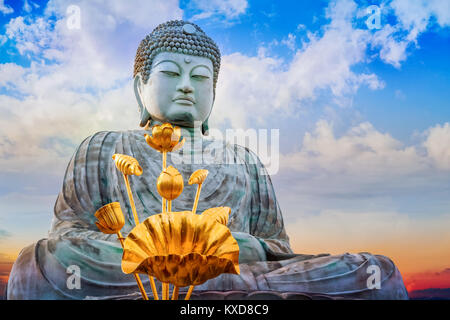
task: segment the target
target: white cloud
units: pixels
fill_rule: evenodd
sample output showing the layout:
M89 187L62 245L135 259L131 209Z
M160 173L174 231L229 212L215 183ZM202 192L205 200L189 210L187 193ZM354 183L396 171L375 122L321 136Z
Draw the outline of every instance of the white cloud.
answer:
M386 63L390 64L397 68L400 68L402 62L406 60L407 56L406 52L407 48L410 43L409 41L405 40L398 39L396 33L399 31L397 27L386 25L380 30L374 33L371 43L373 47L380 47L379 55L380 59Z
M0 64L0 87L10 88L13 87L23 87L24 80L23 77L25 73L25 68L22 67L14 63L7 63L3 64Z
M450 174L450 156L448 151L450 144L450 124L438 125L425 131L422 135L424 142L408 146L395 139L389 134L378 131L369 123L365 122L350 128L343 134L337 135L329 122L322 120L317 122L314 130L304 135L299 151L280 155L280 171L272 178L283 213L288 225L305 215L316 215L323 211L358 212L389 212L396 211L406 215L419 216L426 214L433 216L443 213L442 209L450 206L450 201L446 196Z
M307 103L330 92L333 104L345 107L351 106L353 96L361 86L366 86L373 90L384 88L385 84L376 74L366 71L355 71L357 67L369 62L377 56L384 62L398 68L407 58L407 50L416 40L418 35L426 30L431 17L436 17L439 25L443 27L448 25L448 6L441 1L423 2L416 1L409 6L410 1L397 0L392 2L392 7L387 4L382 5L382 13L393 12L397 15L400 22L395 25L382 25L382 29L375 31L356 27L354 21L362 12L352 0L338 0L330 3L326 11L326 17L330 21L315 33L308 32L306 38L300 48L295 47L294 37L289 34L287 39L280 41L274 40L271 44L284 43L294 50L294 58L290 61L267 54L270 50L261 46L257 56L248 56L238 53L223 57L218 86L215 111L212 116L212 123L218 123L229 120L234 127L245 127L248 122L255 121L260 124L275 114L279 116L300 109ZM376 53L370 56L367 49L374 49Z
M385 62L393 65L394 67L399 68L402 62L406 60L407 56L407 49L413 45L418 46L417 40L420 34L426 31L434 20L440 27L448 27L450 24L450 4L448 1L434 0L426 1L394 0L387 6L383 6L383 11L385 14L392 10L399 22L394 25L383 25L381 29L374 34L372 45L380 48L380 58Z
M0 148L12 157L23 157L23 161L34 154L51 160L67 154L84 136L98 130L104 129L137 128L137 112L130 84L132 64L138 42L159 23L169 19L181 17L182 12L178 7L177 1L165 2L134 1L134 5L120 2L93 2L85 0L78 3L81 15L81 30L72 30L66 27L66 9L72 2L68 1L50 1L45 10L46 16L33 19L21 17L12 19L7 26L6 36L16 44L19 54L31 54L32 64L27 68L11 64L1 65L0 85L11 90L13 96L1 96L0 112L8 117L2 117ZM339 105L345 106L360 86L366 86L374 90L382 88L385 84L373 73L352 71L354 66L368 61L366 49L370 44L393 42L390 51L382 46L380 54L384 59L396 64L400 59L402 48L395 54L392 48L398 44L391 36L394 31L380 31L374 35L367 30L355 29L351 22L357 11L357 6L352 0L334 1L327 10L326 14L330 21L318 34L308 34L308 40L295 52L293 61L267 56L262 49L257 56L251 57L236 53L223 57L211 127L217 126L228 119L233 127L245 127L249 119L262 123L276 113L287 115L291 111L302 107L303 102L313 101L324 92L329 92ZM230 18L245 12L248 6L246 2L197 2L198 7L205 12L220 12ZM22 161L15 161L11 168L18 170ZM59 17L55 23L51 23L46 17L53 16ZM112 106L106 106L103 102L112 97ZM33 135L33 139L24 143L26 135ZM130 33L135 41L135 46L130 45ZM44 59L52 60L52 64L47 64ZM293 36L288 41L292 47Z
M300 193L314 195L338 194L345 195L390 195L407 190L435 190L446 185L450 174L450 124L446 122L443 126L437 125L427 130L423 133L425 153L422 149L422 144L407 146L395 139L387 133L382 133L377 130L369 123L365 122L351 128L341 136L336 136L332 126L329 122L322 120L317 123L313 132L306 132L299 151L281 156L280 162L281 166L280 179L290 186L296 185L295 180L301 180L301 190L296 190Z
M274 105L283 87L282 79L284 79L283 72L279 71L281 61L273 58L261 56L255 57L250 57L237 53L222 57L221 68L216 94L215 106L211 118L213 127L226 119L230 120L233 127L246 128L246 120L249 116L259 121L263 121L267 114L273 111L273 108L281 105L286 99L278 102L277 106Z
M32 7L31 6L28 2L28 0L25 0L23 6L23 10L28 13L32 11Z
M20 16L11 20L6 26L6 35L9 39L13 39L20 54L24 54L25 52L29 51L35 54L56 42L55 35L52 33L50 24L46 19L41 17L34 20L24 18L23 16Z
M319 121L314 131L305 134L299 151L280 156L280 172L272 178L293 248L299 253L315 253L324 252L337 253L366 251L386 255L404 262L420 262L427 254L418 253L433 250L427 256L440 256L448 250L448 230L450 223L449 207L450 201L446 196L450 177L450 124L438 125L423 132L425 152L421 152L422 144L407 146L386 133L381 133L369 123L361 123L339 136L335 133L331 124L325 121ZM427 266L435 267L436 260L427 262ZM442 261L447 264L450 260Z
M436 0L419 1L401 0L393 0L391 4L390 4L399 20L403 28L409 31L407 38L408 41L416 41L418 35L426 30L432 18L436 18L436 23L442 27L449 26L450 24L450 4L448 1Z
M424 144L429 156L433 159L436 165L440 168L450 170L450 123L447 122L443 125L437 125L433 127L428 130L428 135Z
M234 19L241 15L245 13L248 7L248 3L247 0L192 0L190 4L196 8L196 9L201 11L201 13L195 15L189 20L194 21L209 18L213 16L222 16L228 20Z
M132 63L137 45L141 38L160 22L182 16L177 1L165 2L134 1L134 5L117 2L93 2L85 0L78 3L81 15L81 30L70 30L66 24L66 9L72 2L68 1L49 1L45 11L47 16L33 19L21 17L12 19L7 26L6 34L21 54L31 54L33 63L27 69L14 64L1 64L0 85L12 91L13 96L1 96L0 112L6 116L1 118L0 149L12 158L17 158L10 168L16 170L34 155L48 160L68 155L84 136L100 129L136 128L137 114L130 83ZM249 57L237 52L223 57L211 127L229 120L232 126L244 128L249 119L262 123L276 113L282 115L302 107L303 102L316 100L323 92L330 92L334 101L344 107L361 85L374 90L382 88L384 84L374 73L355 72L352 67L368 61L366 50L369 45L392 41L392 45L382 47L380 53L383 59L396 63L403 58L401 49L394 53L394 44L398 45L394 38L390 38L394 31L387 28L374 34L366 30L353 28L352 20L358 9L352 0L333 1L325 13L330 22L316 34L308 33L308 38L290 61L268 56L261 49L256 57ZM197 6L205 12L220 12L230 17L244 13L249 5L244 1L226 2L197 2ZM398 157L408 152L413 153L413 148L396 152ZM59 18L54 24L45 18L52 15ZM361 153L362 161L369 157L370 153ZM134 36L135 46L130 45L130 34ZM370 129L359 128L369 136ZM44 57L54 62L49 64L43 61ZM292 47L293 36L288 41Z
M289 33L287 38L283 39L281 42L281 44L286 45L289 49L293 51L295 50L295 46L296 36L294 34L290 33Z
M14 11L10 6L4 3L4 0L0 0L0 12L4 14L5 15L13 13Z
M407 147L386 133L378 132L370 123L365 122L351 128L342 137L336 137L331 124L321 119L317 124L313 133L307 132L303 138L301 151L286 156L285 163L287 168L305 172L326 172L334 174L340 174L345 173L355 175L363 173L366 177L377 176L381 179L393 174L402 175L427 169L430 164L419 155L415 147Z
M212 118L216 123L229 119L234 127L244 127L247 119L255 120L260 123L274 114L284 114L289 111L301 108L303 102L314 100L322 93L331 93L335 103L347 107L352 96L361 86L367 86L373 90L383 88L385 84L373 73L354 72L352 68L358 64L366 62L366 49L371 39L371 34L366 30L353 28L351 20L357 9L356 5L351 1L339 1L332 5L326 14L331 20L330 24L323 27L322 35L309 33L307 41L303 43L302 48L296 50L292 61L286 61L280 58L267 56L265 48L260 48L258 56L250 57L237 53L223 57L217 90L215 108ZM216 118L219 113L220 119Z
M12 19L6 28L6 35L15 46L20 54L29 55L31 63L28 68L11 63L0 64L0 86L8 90L8 95L0 95L0 165L3 172L39 172L61 175L76 146L87 136L101 130L118 130L138 128L138 111L131 84L132 72L132 64L139 41L158 24L171 19L180 18L182 14L177 1L136 1L124 3L117 1L113 3L106 1L79 1L81 17L81 30L72 30L66 27L66 7L73 3L69 1L50 1L45 10L46 14L42 17L20 17ZM50 16L58 17L55 23L50 22Z

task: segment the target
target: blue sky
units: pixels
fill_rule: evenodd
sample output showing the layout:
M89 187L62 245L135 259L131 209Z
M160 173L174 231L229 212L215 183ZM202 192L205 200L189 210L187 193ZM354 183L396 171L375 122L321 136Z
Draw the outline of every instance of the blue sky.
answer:
M438 269L450 266L450 236L446 231L450 225L450 200L448 196L450 172L450 6L448 1L386 1L259 1L244 0L122 1L13 1L0 1L0 165L0 230L0 252L15 254L21 247L44 236L50 225L53 205L60 188L65 167L76 146L87 136L101 130L137 129L138 120L137 108L131 88L132 65L138 42L158 24L170 19L184 19L198 23L216 42L222 51L222 63L211 127L230 128L280 129L280 169L272 178L294 248L303 252L335 252L373 249L398 258L407 270ZM67 9L71 4L80 7L81 29L67 28ZM366 23L369 16L365 10L371 5L377 5L381 11L379 28L369 30ZM407 252L412 243L424 252L434 244L436 253L429 263L424 254Z

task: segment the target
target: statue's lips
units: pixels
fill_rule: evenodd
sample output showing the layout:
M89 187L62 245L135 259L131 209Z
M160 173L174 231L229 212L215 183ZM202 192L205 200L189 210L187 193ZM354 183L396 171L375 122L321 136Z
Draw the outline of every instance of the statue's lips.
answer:
M175 102L182 104L191 105L195 104L195 102L193 98L186 96L181 96L183 97L178 97L172 100Z

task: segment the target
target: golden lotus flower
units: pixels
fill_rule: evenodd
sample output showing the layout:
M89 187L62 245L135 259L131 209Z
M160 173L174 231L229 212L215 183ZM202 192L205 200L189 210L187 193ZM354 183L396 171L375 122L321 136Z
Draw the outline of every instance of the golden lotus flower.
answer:
M122 271L128 274L137 272L147 274L155 277L163 283L171 283L179 287L194 285L199 285L223 273L239 274L239 246L227 227L209 216L197 215L188 210L181 212L171 212L151 216L132 230L124 242L124 251L122 261Z
M122 154L114 154L112 157L116 165L116 166L123 174L128 175L133 175L140 176L143 172L143 170L136 159L130 156Z
M198 169L200 170L196 170L190 177L188 183L190 184L188 185L197 184L202 184L206 178L208 174L208 170L204 169Z
M165 123L161 125L156 125L152 127L152 137L145 133L145 139L149 146L156 150L160 152L168 152L175 151L181 148L185 141L184 137L180 142L181 133L181 129L177 126L173 127L170 123Z
M125 223L124 216L119 202L112 202L102 207L96 211L95 216L98 220L95 224L102 232L108 234L112 234L120 232Z
M216 208L211 208L204 211L202 214L203 217L208 217L226 226L228 222L230 211L231 213L231 208L229 207L214 207Z
M183 178L179 171L175 168L173 166L169 166L168 168L161 173L157 180L157 190L160 195L167 200L171 201L176 198L182 193L184 186Z

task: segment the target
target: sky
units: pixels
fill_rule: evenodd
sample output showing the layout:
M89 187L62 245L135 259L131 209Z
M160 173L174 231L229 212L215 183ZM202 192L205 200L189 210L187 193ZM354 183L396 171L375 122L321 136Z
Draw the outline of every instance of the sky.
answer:
M140 120L132 88L132 74L134 57L139 42L160 23L174 18L196 22L218 45L223 55L210 127L222 129L231 128L279 129L280 142L279 170L271 176L293 250L298 253L321 253L368 252L389 256L400 269L409 290L450 287L450 58L450 0L335 1L201 0L131 0L127 1L97 0L22 1L0 0L0 261L13 261L23 247L45 237L50 226L55 199L60 189L65 168L75 149L84 138L98 131L136 129ZM79 26L72 18L79 13Z

